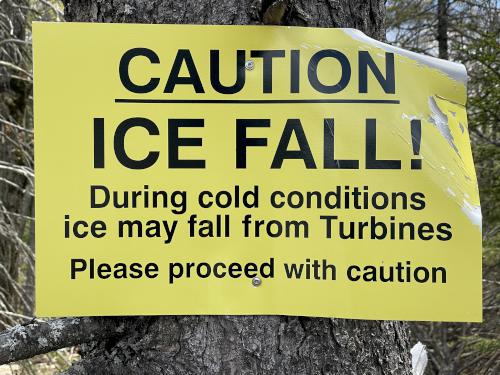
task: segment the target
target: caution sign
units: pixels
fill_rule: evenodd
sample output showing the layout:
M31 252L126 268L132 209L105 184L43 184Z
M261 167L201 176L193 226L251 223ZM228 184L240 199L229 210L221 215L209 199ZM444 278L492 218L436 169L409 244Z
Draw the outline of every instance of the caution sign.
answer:
M36 309L39 316L170 314L275 314L370 319L481 321L481 211L466 119L466 72L461 65L416 54L375 41L355 30L288 27L39 23L34 25L36 200Z

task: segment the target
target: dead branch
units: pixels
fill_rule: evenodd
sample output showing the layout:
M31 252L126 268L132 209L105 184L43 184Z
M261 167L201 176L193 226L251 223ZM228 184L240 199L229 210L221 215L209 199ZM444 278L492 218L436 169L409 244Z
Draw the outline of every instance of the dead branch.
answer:
M107 317L85 317L83 318L62 318L46 321L34 320L26 324L18 325L0 333L0 365L19 360L30 358L36 355L50 352L59 349L93 341L106 339L123 334L125 328L124 319Z

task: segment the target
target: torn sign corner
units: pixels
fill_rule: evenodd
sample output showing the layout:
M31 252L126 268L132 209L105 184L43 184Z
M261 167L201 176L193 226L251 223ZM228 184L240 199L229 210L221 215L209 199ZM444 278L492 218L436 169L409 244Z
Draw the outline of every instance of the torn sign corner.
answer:
M464 65L459 63L444 60L426 55L420 54L387 44L371 38L359 30L350 28L343 28L342 30L352 38L382 49L388 52L392 52L416 61L417 63L425 65L433 69L436 69L442 72L454 80L460 82L466 86L468 78L466 69Z

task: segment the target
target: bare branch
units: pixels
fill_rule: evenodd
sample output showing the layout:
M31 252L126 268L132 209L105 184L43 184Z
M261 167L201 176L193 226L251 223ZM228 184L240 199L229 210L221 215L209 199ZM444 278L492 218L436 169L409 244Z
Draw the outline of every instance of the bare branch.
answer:
M101 340L116 336L123 334L125 328L124 319L105 317L93 318L95 317L85 317L81 318L63 318L46 321L34 320L29 323L22 325L17 325L3 332L0 332L0 365L19 360L30 358L36 355L47 353L59 349L97 340Z

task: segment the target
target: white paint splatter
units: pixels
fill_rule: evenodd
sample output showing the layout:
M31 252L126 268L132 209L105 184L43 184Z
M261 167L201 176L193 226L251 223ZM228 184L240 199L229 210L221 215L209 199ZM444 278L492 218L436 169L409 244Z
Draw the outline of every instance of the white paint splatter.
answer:
M482 231L482 216L481 207L478 205L474 205L470 203L465 199L464 198L462 206L462 210L473 224L479 227L480 231Z
M419 119L422 118L415 115L409 115L405 113L402 113L401 118L404 120L410 120Z
M428 100L430 112L430 116L429 120L439 131L459 156L460 156L459 152L454 142L454 139L448 124L448 118L441 110L438 106L434 98L435 97L430 96Z

